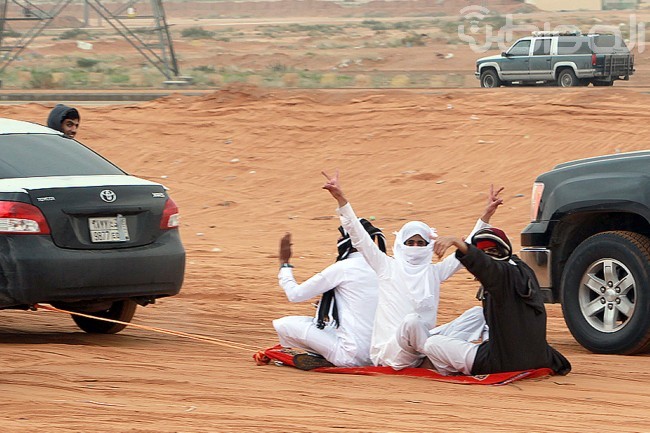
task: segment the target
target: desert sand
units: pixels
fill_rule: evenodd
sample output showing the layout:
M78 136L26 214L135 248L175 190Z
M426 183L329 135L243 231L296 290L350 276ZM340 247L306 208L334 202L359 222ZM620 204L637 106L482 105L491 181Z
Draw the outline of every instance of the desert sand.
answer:
M519 381L502 387L461 385L411 378L319 374L276 366L257 366L251 358L255 350L277 344L271 320L287 314L314 314L310 303L289 304L277 283L277 250L280 237L287 231L293 232L295 275L301 282L334 261L337 220L334 200L321 188L324 179L319 172L339 170L343 187L359 216L372 217L389 235L410 219L425 220L442 234L466 234L483 209L489 184L504 185L505 202L491 222L507 231L519 250L519 233L528 223L531 186L538 174L565 160L645 149L650 131L648 94L625 88L523 88L398 91L271 91L253 87L234 87L191 98L177 94L150 102L121 106L83 106L79 139L132 174L164 183L182 211L181 233L187 252L187 271L182 293L137 311L133 323L212 337L226 343L204 342L129 327L118 335L89 335L79 331L67 315L44 311L1 311L0 340L2 347L2 432L333 432L416 432L425 431L518 432L649 431L650 357L593 355L577 344L564 324L560 305L548 305L548 341L570 359L574 369L568 376ZM464 270L443 285L439 320L446 321L475 304L476 284ZM43 123L52 104L0 105L0 116Z

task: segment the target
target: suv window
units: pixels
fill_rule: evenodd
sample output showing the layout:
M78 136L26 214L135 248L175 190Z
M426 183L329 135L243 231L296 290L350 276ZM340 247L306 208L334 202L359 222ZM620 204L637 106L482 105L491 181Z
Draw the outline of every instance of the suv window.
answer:
M606 34L604 35L597 35L592 38L592 47L593 51L597 53L601 53L605 54L619 52L629 52L629 51L624 41L619 36L615 35Z
M533 55L550 55L551 43L552 39L538 39L535 41Z
M40 134L7 134L0 136L0 178L17 178L47 176L94 175L124 175L124 172L85 146L71 139L56 135Z
M512 46L508 52L508 54L516 56L526 56L530 53L529 52L531 41L529 40L522 40L524 41L519 41Z
M592 52L587 39L583 38L575 37L577 38L558 38L558 55L584 54L592 54Z

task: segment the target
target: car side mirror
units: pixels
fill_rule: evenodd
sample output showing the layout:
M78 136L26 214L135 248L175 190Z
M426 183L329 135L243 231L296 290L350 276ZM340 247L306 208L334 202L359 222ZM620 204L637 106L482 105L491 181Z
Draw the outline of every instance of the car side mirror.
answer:
M501 56L506 57L510 56L509 55L508 53L504 51L504 52L501 53Z

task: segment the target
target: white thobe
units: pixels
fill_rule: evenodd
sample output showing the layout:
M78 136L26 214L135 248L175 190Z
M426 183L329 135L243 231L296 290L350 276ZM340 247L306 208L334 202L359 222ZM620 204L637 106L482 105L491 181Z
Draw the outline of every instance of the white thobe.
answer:
M379 298L371 342L370 357L374 365L390 366L397 369L416 366L420 364L424 355L404 348L400 343L399 327L409 314L416 314L428 329L433 329L436 325L441 283L463 267L453 253L440 262L426 265L426 271L417 273L417 276L409 275L401 264L394 258L386 255L380 251L362 226L349 203L338 209L341 224L350 235L353 245L363 256L379 277ZM490 225L479 219L468 238L476 231Z
M336 262L301 284L296 283L291 268L281 268L278 277L280 285L284 290L290 302L299 302L309 300L334 288L339 320L339 328L327 324L324 329L317 329L315 317L299 316L289 316L274 320L273 324L279 337L281 345L285 347L297 347L313 351L320 354L335 365L345 367L371 365L369 354L371 337L378 296L378 278L359 252L353 252L346 259Z

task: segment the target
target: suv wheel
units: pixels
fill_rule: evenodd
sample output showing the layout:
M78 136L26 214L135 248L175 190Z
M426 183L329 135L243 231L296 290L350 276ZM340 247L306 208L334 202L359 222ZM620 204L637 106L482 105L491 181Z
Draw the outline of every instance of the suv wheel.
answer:
M481 71L480 80L481 87L486 88L490 88L499 87L502 83L497 74L495 70L489 69L482 72Z
M563 69L558 76L557 82L559 87L571 87L575 86L579 84L579 82L575 74L572 69Z
M138 304L132 300L128 299L123 301L115 301L108 309L90 313L86 313L97 317L104 318L126 322L130 322L134 315ZM120 332L128 325L96 320L72 314L72 318L79 328L88 333L114 334Z
M567 261L562 279L562 308L566 324L574 337L582 346L595 353L635 354L646 351L650 346L650 299L650 238L631 232L614 231L597 234L587 239L576 248Z

